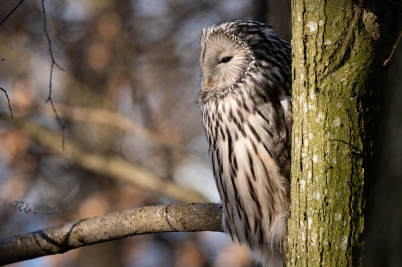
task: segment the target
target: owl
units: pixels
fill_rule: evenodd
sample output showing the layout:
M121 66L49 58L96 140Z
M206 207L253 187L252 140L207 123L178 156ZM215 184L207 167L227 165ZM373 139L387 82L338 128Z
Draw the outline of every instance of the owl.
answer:
M203 74L200 96L198 100L201 108L203 124L209 145L209 153L216 185L222 202L223 212L223 227L233 240L247 246L253 259L262 266L283 266L282 245L287 229L287 220L289 205L290 155L291 143L291 46L277 35L270 26L259 22L234 20L220 23L202 30L200 62Z

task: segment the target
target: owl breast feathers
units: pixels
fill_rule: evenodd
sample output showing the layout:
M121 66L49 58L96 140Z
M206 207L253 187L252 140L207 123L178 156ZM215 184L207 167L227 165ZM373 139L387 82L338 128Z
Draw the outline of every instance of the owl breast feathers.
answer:
M247 246L255 260L264 266L282 266L281 244L286 233L286 223L289 206L289 192L291 129L291 46L277 35L270 26L258 22L237 20L220 23L202 30L200 62L203 73L202 87L199 99L204 127L209 145L209 152L216 184L222 201L224 214L223 225L225 230L232 238Z

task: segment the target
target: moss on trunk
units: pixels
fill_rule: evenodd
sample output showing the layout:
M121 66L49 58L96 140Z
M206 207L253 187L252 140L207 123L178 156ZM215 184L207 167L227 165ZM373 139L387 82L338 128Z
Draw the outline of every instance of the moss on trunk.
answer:
M377 49L381 39L381 26L376 15L370 11L378 9L363 8L347 0L297 0L292 3L293 37L293 130L291 196L291 210L288 224L289 234L287 246L287 266L363 266L364 239L362 236L364 229L366 194L365 182L371 170L367 160L373 152L372 143L373 134L370 129L370 124L373 118L372 96L374 91L371 83L373 76L378 74Z

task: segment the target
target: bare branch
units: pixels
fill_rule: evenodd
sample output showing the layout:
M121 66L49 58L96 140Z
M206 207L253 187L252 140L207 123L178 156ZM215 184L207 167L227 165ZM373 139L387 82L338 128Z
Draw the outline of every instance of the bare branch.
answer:
M208 231L222 232L221 222L222 218L222 213L219 205L211 203L195 203L191 204L169 205L150 206L130 210L115 212L100 216L84 219L77 221L55 226L41 230L18 236L11 237L0 241L0 265L8 264L44 256L64 253L70 250L89 245L123 238L136 235L170 232L185 232Z
M60 70L65 71L65 70L58 65L55 60L53 54L52 49L51 42L47 29L47 20L45 8L44 3L45 0L42 0L42 8L44 19L44 31L46 35L48 42L49 46L49 50L51 57L52 61L52 65L56 65ZM51 91L49 94L49 98L51 93Z
M170 147L179 152L177 155L181 160L188 159L202 166L208 168L211 166L205 160L195 154L190 152L187 148L173 141L172 138L166 138L166 136L153 131L145 126L120 113L102 109L77 107L75 106L71 106L55 103L55 106L59 111L63 117L78 121L89 123L94 123L105 124L109 126L118 128L130 134L133 134L142 139L155 146L160 145ZM46 112L50 117L52 113L50 110Z
M49 47L49 54L50 52L52 62L50 72L49 90L49 94L47 99L44 103L50 102L55 115L61 127L62 131L62 145L63 151L65 148L65 137L64 133L65 125L62 123L60 118L55 108L53 101L51 97L52 91L52 84L53 68L55 64L57 66L56 67L62 71L66 71L64 69L59 66L55 60L53 55L51 42L47 29L47 20L44 2L46 0L42 0L42 8L44 20L44 31L46 35L48 41Z
M2 25L15 10L25 1L23 0L22 0L18 3L17 4L17 5L4 17L3 18L0 22L0 25Z
M171 139L156 133L152 131L146 127L136 122L131 118L117 112L113 112L105 109L87 108L71 106L56 103L55 105L61 113L63 117L69 118L78 121L82 121L84 122L105 124L116 127L129 133L134 134L140 138L149 142L155 145L159 145L172 146L177 147L175 146L179 145L171 141Z
M71 139L67 139L65 150L68 156L84 169L97 173L109 176L113 178L131 182L142 188L163 194L179 202L203 202L207 201L205 197L195 190L181 186L168 180L163 180L156 177L153 173L138 165L129 162L116 155L102 155L89 152L78 143ZM29 135L35 142L47 148L57 150L59 146L59 135L34 122L22 119L16 119L12 120L7 116L0 112L0 118L20 128L24 133Z
M209 163L195 154L189 152L188 149L176 142L172 141L172 138L166 138L166 135L155 132L143 125L120 113L102 109L77 107L65 105L56 103L55 106L60 112L64 118L68 118L77 121L89 123L95 123L104 124L118 128L128 133L133 134L153 145L161 145L174 148L177 151L184 152L183 154L186 159L192 158L190 160L197 162L197 164L205 166L208 168L210 167ZM50 115L50 110L48 114Z
M389 57L389 58L384 61L383 66L387 66L386 65L390 60L391 59L396 48L399 42L402 35L402 30L399 36L395 45L393 45L393 48L391 53Z
M9 109L11 113L11 117L13 118L13 115L10 103L10 100L8 95L5 89L4 89L0 87L0 91L1 89L5 94L7 98L8 102Z

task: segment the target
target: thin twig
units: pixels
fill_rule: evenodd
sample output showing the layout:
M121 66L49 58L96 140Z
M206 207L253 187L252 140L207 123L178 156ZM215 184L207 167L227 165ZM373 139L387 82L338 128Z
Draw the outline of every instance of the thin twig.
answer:
M64 132L65 126L62 122L55 108L53 101L51 97L52 91L52 83L53 69L54 65L59 69L62 71L66 71L58 65L54 58L52 50L52 46L50 38L47 29L47 20L44 2L46 0L42 0L42 6L44 21L44 31L46 35L48 41L49 47L49 54L50 52L52 62L51 67L50 73L49 90L49 94L47 99L44 103L50 102L53 110L55 114L56 118L60 125L62 130L62 145L63 151L65 148L65 141Z
M0 21L0 25L2 25L15 10L25 1L23 0L21 0L8 14L7 13L5 17L2 17L4 18Z
M5 94L7 98L8 102L8 104L11 114L12 119L13 117L13 115L10 103L10 100L8 95L5 89L4 89L0 87L0 91L1 89Z
M362 155L366 155L366 153L361 150L356 146L351 144L352 143L345 142L347 141L336 139L331 140L333 141L340 142L345 144L347 145L355 152Z
M384 67L390 60L393 55L394 52L399 42L402 35L402 30L395 45L393 45L393 48L391 54L388 59L385 60L383 64Z

